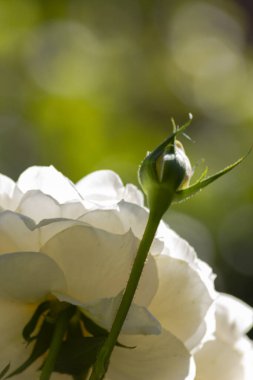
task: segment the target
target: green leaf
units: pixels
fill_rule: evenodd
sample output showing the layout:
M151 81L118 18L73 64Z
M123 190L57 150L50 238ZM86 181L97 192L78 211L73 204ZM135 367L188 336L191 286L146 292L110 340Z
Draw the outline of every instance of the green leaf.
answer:
M90 334L96 337L101 337L106 336L108 335L108 331L98 325L93 321L92 320L82 313L81 314L81 319L85 327Z
M10 367L10 363L8 363L0 373L0 379L2 379L8 371Z
M76 376L85 373L93 365L96 360L97 354L105 340L105 337L86 337L81 336L68 339L62 343L60 350L55 363L54 372L72 375Z
M81 320L82 320L87 331L91 334L96 337L107 337L109 333L108 331L103 328L99 326L93 321L83 314L81 314ZM116 344L116 346L129 349L133 349L137 347L135 346L126 346L117 341Z
M69 339L81 336L83 336L83 330L81 322L79 319L74 320L75 316L69 323L67 332L67 336Z
M54 330L54 325L45 320L44 321L39 332L32 352L29 358L20 366L9 375L8 375L6 379L10 378L21 373L33 363L33 362L47 351L50 345Z
M249 151L246 155L239 159L237 161L218 172L212 176L202 179L206 174L206 170L203 172L199 180L194 184L185 189L177 191L176 192L173 201L173 203L180 202L185 200L191 197L217 179L227 173L233 169L238 165L246 158L249 153Z
M35 311L32 317L25 327L24 328L22 334L24 339L29 343L37 337L34 336L33 338L31 335L35 329L42 314L49 309L50 305L50 303L51 302L47 301L40 304Z
M207 177L208 167L206 167L203 172L202 172L200 176L196 182L196 183L194 184L199 183Z
M128 346L124 345L117 341L116 344L116 346L127 349L134 349L138 346Z

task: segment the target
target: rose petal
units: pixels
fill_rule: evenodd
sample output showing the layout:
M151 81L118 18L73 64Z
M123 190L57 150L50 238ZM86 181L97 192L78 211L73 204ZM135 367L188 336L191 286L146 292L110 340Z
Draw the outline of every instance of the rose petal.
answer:
M72 182L52 166L46 167L33 166L24 171L19 178L17 182L18 188L25 193L26 192L32 190L39 190L44 193L52 197L60 203L77 200L81 201L80 195Z
M61 216L62 218L77 219L86 212L86 209L83 201L82 203L77 201L75 202L69 202L61 205Z
M110 170L100 170L92 173L86 176L77 183L76 187L85 200L86 200L106 206L112 203L116 203L122 199L124 192L124 187L122 182L119 176L114 172Z
M81 221L77 219L77 220L61 218L55 218L53 219L46 219L42 220L39 224L35 226L35 231L37 231L39 236L39 248L43 245L54 236L59 233L73 226L87 226L87 223Z
M128 184L125 186L125 190L123 199L127 202L136 204L142 207L144 206L144 196L142 192L134 185L130 184Z
M153 334L157 335L161 333L161 326L160 324L145 307L140 306L134 303L132 303L122 329L122 333L129 334L138 334L142 335ZM84 313L88 316L90 315L95 322L109 331L111 328L121 301L122 299L123 292L120 292L116 297L112 298L107 298L103 299L93 302L84 304L83 307Z
M39 249L39 239L37 231L32 231L35 227L34 221L29 218L19 214L9 211L5 211L0 213L0 254L5 253L19 251L33 251Z
M59 233L51 238L40 250L54 259L64 272L68 282L69 295L83 302L101 298L108 298L116 296L126 285L134 258L136 254L138 242L130 231L123 235L116 235L84 225L71 227ZM143 306L150 302L157 289L157 277L156 266L151 256L147 261L139 287L135 299L137 303Z
M253 324L253 309L248 305L242 301L230 295L226 294L220 294L216 301L216 321L217 325L216 330L216 334L223 340L228 342L232 342L234 341L244 334L248 332Z
M200 349L206 342L210 340L210 338L214 335L216 327L215 310L215 304L216 303L212 304L200 325L194 334L185 342L185 346L193 353Z
M120 342L130 347L137 347L133 349L128 349L117 347L114 348L107 374L106 373L105 380L117 379L118 380L169 380L194 380L195 369L189 353L181 342L169 332L164 331L159 336L133 336L129 337L123 336L120 337Z
M35 230L38 230L40 241L40 247L43 245L55 235L60 232L68 228L73 225L80 224L80 222L74 220L61 218L57 218L55 219L45 219L40 222L35 228Z
M118 207L117 208L117 209L108 210L104 209L98 209L87 212L83 215L78 218L78 220L83 222L96 228L101 229L105 231L110 232L117 234L125 234L131 228L125 228L125 226L123 222L120 217L120 213Z
M242 361L245 374L244 376L245 376L243 380L252 380L253 376L253 342L246 336L244 336L237 340L235 347L241 354L242 356Z
M241 352L231 345L218 339L211 341L206 343L203 347L195 356L197 372L196 380L241 380L250 380L250 378L246 378L245 375L246 370L243 363L243 353Z
M159 226L157 233L157 237L162 240L165 244L164 253L165 254L172 257L186 261L190 263L195 261L197 257L196 253L193 248L189 245L187 241L182 238L167 225L162 221Z
M137 205L121 201L117 206L117 208L111 210L99 209L90 211L81 216L79 219L80 220L97 228L99 228L109 232L120 234L124 234L131 229L134 234L138 239L142 238L149 215L147 210ZM150 251L154 255L159 253L163 250L164 244L160 240L154 238Z
M15 182L7 176L0 174L0 206L2 209L15 210L17 206L19 200L22 195L22 193L16 189Z
M86 176L77 183L76 186L78 190L82 195L86 201L89 201L102 207L109 207L114 205L122 200L142 206L143 206L144 202L144 197L142 192L134 185L128 183L125 188L119 176L114 172L110 170L98 170Z
M15 369L25 361L29 356L32 349L32 345L27 346L24 341L22 335L22 331L24 327L30 319L34 312L37 306L36 304L26 304L0 299L0 306L1 310L0 317L0 353L1 351L0 360L0 373L9 362L11 366L10 371ZM31 376L31 372L29 378L27 377L27 373L25 373L12 378L26 380L35 379L36 377ZM38 369L38 363L36 363L37 367Z
M18 300L28 302L34 302L43 298L53 291L66 291L66 283L64 275L56 263L49 257L43 254L36 252L16 252L14 253L4 254L0 255L0 297L7 299Z
M160 255L155 257L158 269L159 277L159 288L150 306L150 310L166 329L168 329L176 336L185 342L197 331L213 301L213 299L207 287L198 272L192 268L189 264L182 260L178 260L164 255Z
M84 206L78 201L74 202L70 202L63 204L59 204L55 199L50 196L43 193L39 190L31 190L26 193L21 200L19 205L17 211L33 219L37 223L45 219L60 218L65 218L76 219L83 214L86 210Z
M125 230L132 229L135 235L136 236L140 239L142 238L148 219L149 214L148 210L147 210L142 207L123 201L118 205L119 209L119 212L122 224L124 224L124 226Z
M120 292L116 297L110 298L105 298L89 302L90 303L82 303L67 295L55 291L54 294L59 301L69 303L76 306L83 310L83 313L97 324L109 331L110 331L122 298L123 292ZM147 308L138 305L134 303L132 303L121 331L125 334L140 334L142 335L153 334L157 335L161 333L161 325L148 310Z
M10 178L2 174L0 174L0 193L1 195L6 194L10 196L12 196L15 188L15 182Z
M61 217L61 211L59 203L55 199L50 196L43 193L39 190L30 190L23 196L17 209L17 211L33 219L37 223L44 219L47 219Z

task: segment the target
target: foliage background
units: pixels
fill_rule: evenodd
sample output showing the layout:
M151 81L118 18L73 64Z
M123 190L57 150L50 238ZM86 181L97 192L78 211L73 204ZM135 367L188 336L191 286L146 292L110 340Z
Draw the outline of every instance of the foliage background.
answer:
M245 154L252 144L253 108L253 6L251 1L233 1L105 0L82 1L78 0L0 0L0 162L1 172L15 179L25 168L34 164L45 165L52 164L74 181L95 169L109 168L117 171L125 182L137 182L136 171L147 150L151 150L171 132L170 119L172 115L180 125L186 120L190 111L195 119L189 132L193 142L185 138L183 142L197 174L208 164L211 174ZM253 243L252 236L253 208L252 153L241 166L188 202L175 206L166 216L167 222L194 245L199 255L215 267L218 288L234 294L253 304Z

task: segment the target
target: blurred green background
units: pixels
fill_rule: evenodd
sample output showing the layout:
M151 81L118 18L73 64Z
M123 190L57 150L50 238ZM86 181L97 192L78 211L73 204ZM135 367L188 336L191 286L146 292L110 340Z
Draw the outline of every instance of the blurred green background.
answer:
M125 182L137 182L137 168L147 151L152 149L171 132L171 116L180 124L187 120L189 111L195 116L188 133L193 140L181 139L197 174L208 165L210 174L233 162L248 151L253 141L253 6L251 1L238 1L100 0L87 1L55 0L0 0L0 164L1 172L15 179L27 167L35 164L44 165L52 164L75 182L92 170L107 168L116 170ZM253 179L253 157L252 153L241 166L188 202L173 206L166 218L173 228L192 243L201 257L213 265L218 276L217 288L235 294L253 305Z

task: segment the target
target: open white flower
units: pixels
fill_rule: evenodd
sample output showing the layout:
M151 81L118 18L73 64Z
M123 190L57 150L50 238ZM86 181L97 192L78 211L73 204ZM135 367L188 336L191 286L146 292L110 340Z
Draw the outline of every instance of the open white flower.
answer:
M111 171L100 171L91 174L75 185L52 167L32 167L23 173L16 183L4 176L0 177L0 283L1 312L0 317L0 372L7 364L11 363L11 371L23 363L32 351L33 342L26 347L21 331L34 314L37 307L47 300L53 308L62 304L75 306L75 317L81 314L103 328L110 329L136 253L149 213L143 206L143 195L133 184L124 187L119 177ZM198 260L193 249L167 226L161 223L144 269L138 289L119 338L120 343L133 349L116 346L112 355L106 379L111 380L136 380L143 379L156 380L192 380L195 376L194 365L190 351L204 342L207 330L203 325L215 297L212 274L209 267ZM44 358L40 357L23 372L12 378L20 380L29 380L39 378L38 370ZM52 380L70 379L72 376L55 373ZM41 313L39 326L43 323L45 313ZM84 336L89 331L84 321Z
M216 315L216 330L214 335L210 341L206 342L200 350L195 354L195 358L197 370L196 380L251 380L253 377L253 346L251 341L245 335L253 325L253 309L243 302L230 295L220 294L215 303Z

